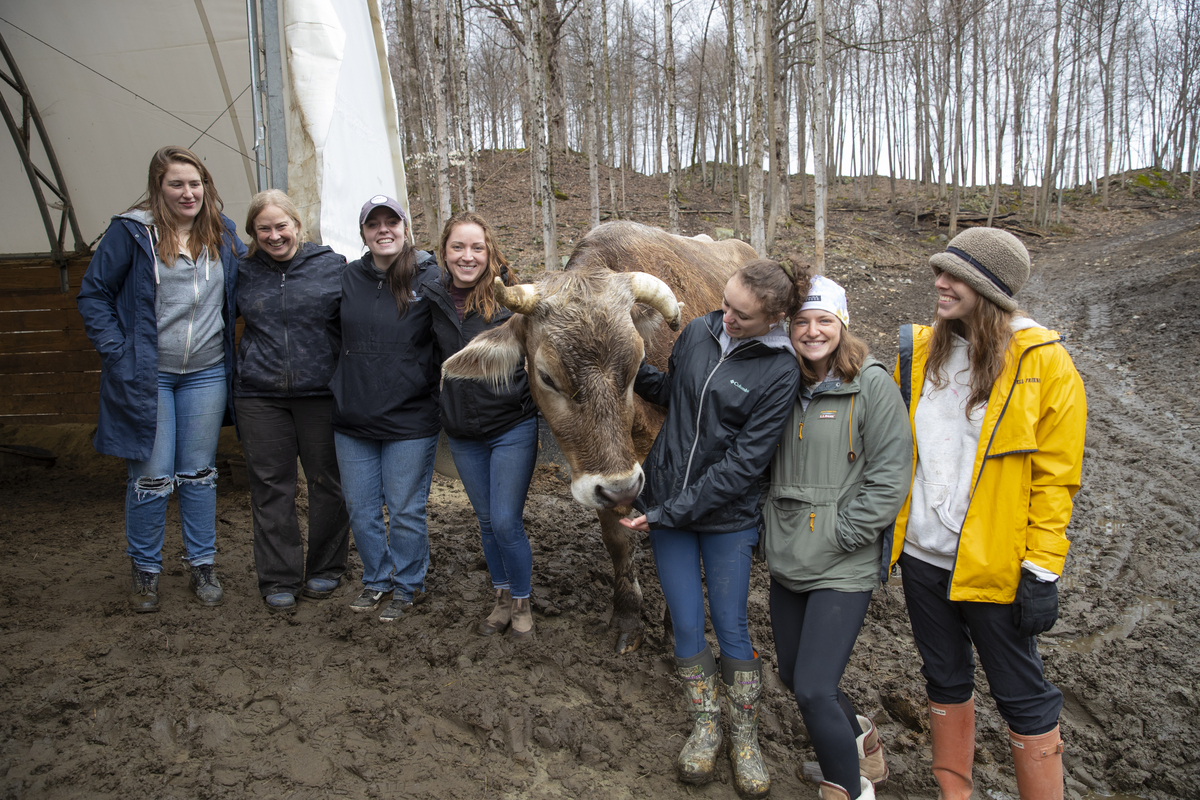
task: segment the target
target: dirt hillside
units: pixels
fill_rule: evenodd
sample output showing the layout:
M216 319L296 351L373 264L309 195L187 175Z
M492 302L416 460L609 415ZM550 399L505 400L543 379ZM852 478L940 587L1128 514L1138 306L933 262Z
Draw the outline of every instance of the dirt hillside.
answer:
M293 617L269 615L255 589L249 496L233 473L218 482L218 565L228 600L215 610L189 602L176 507L169 510L161 613L134 617L125 610L128 568L123 539L124 464L92 453L88 426L0 427L0 443L40 446L59 455L56 466L0 468L0 548L0 798L319 798L420 798L735 797L727 760L713 785L689 789L676 781L672 764L688 728L661 622L664 608L648 547L638 554L648 631L645 645L631 656L612 654L610 569L595 516L574 503L558 471L540 468L524 514L534 553L536 641L519 646L472 632L491 600L476 524L460 483L437 477L430 503L432 562L426 599L410 617L389 626L345 608L360 588L353 580L326 602L303 602ZM1114 209L1100 210L1083 197L1065 202L1062 223L1040 236L1024 235L1036 262L1021 303L1039 322L1063 332L1088 389L1089 423L1083 488L1076 499L1059 625L1040 641L1049 676L1068 696L1063 718L1068 798L1122 795L1159 799L1195 797L1200 780L1200 666L1195 643L1200 636L1200 400L1195 388L1200 359L1200 210L1153 181L1122 184ZM929 319L934 304L927 257L945 245L934 219L913 220L911 194L896 214L884 178L869 187L844 186L830 218L830 275L848 287L853 324L885 362L894 358L896 325ZM877 592L842 687L882 730L893 777L881 787L881 798L933 798L923 685L897 580ZM527 275L539 253L528 198L528 165L518 153L482 162L479 210L498 225L503 246ZM793 700L771 674L761 735L776 798L817 796L795 767L815 758ZM976 775L980 797L1016 797L1004 728L980 672ZM564 244L586 226L586 172L570 162L560 176ZM731 227L727 201L687 185L686 234ZM763 564L757 563L750 603L752 636L770 668L774 665ZM629 210L662 210L665 179L625 176ZM797 200L778 252L812 252L803 240L812 216ZM237 459L237 441L226 435L220 459ZM638 220L665 226L665 215L638 214ZM1007 224L1028 228L1017 208Z

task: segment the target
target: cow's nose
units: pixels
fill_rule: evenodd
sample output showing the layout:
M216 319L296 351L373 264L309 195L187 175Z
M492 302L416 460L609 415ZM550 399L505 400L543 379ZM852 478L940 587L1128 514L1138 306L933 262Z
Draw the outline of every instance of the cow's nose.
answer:
M629 505L633 502L641 491L644 480L643 476L639 475L632 485L618 489L611 489L602 485L596 487L597 500L606 507L610 508Z

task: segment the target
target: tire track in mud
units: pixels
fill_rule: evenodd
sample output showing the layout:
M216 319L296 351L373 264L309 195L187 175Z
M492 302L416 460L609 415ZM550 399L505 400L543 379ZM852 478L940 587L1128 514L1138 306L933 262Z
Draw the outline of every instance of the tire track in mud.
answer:
M1068 750L1063 763L1084 788L1156 798L1191 797L1200 774L1192 754L1200 743L1195 687L1200 681L1192 644L1200 635L1200 535L1196 509L1200 507L1200 400L1195 385L1200 366L1200 269L1200 225L1194 213L1143 226L1120 237L1050 249L1035 256L1037 267L1022 300L1036 320L1060 331L1085 383L1090 411L1082 482L1068 534L1073 541L1062 586L1060 623L1042 643L1048 675L1067 695L1062 718Z

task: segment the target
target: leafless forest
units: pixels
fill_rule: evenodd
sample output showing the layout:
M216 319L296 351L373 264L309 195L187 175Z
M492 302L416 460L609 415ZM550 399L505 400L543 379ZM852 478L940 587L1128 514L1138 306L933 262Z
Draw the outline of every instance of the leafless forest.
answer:
M1058 223L1065 191L1089 193L1107 207L1112 176L1147 166L1173 177L1195 171L1200 127L1200 0L714 0L643 2L614 0L383 0L392 72L402 110L410 172L431 231L455 209L474 207L474 153L481 149L530 149L530 212L540 223L547 265L557 265L555 160L569 149L589 158L592 219L623 215L627 172L669 175L670 228L678 229L681 187L703 182L729 202L737 232L766 254L794 206L815 208L819 256L826 185L833 180L851 184L858 196L886 180L891 203L911 203L915 214L936 206L948 217L951 236L961 214L993 216L998 210L1001 183L1015 188L1023 217L1042 227ZM899 179L914 179L907 197L898 190Z

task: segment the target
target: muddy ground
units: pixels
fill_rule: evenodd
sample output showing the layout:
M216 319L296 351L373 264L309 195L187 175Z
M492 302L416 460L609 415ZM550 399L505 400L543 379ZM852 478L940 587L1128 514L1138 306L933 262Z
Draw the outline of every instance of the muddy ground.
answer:
M256 592L248 494L229 474L219 481L218 564L228 600L215 610L190 602L174 503L170 511L160 614L134 616L125 611L128 563L123 553L123 464L91 453L89 427L0 427L0 443L42 446L59 454L56 467L0 470L0 598L0 784L3 798L411 797L416 798L735 797L727 761L713 784L695 789L676 782L672 764L688 728L661 622L664 607L648 548L638 555L649 635L634 655L614 656L610 631L611 572L595 517L574 503L558 471L540 467L524 515L533 548L537 641L518 645L473 633L491 598L473 515L459 483L436 477L429 516L433 552L426 599L410 617L390 625L346 609L359 587L352 581L327 602L303 602L294 616L270 615ZM1063 332L1088 389L1089 421L1083 488L1077 497L1059 623L1041 642L1049 676L1068 696L1062 719L1068 797L1195 798L1200 780L1200 550L1200 413L1196 377L1200 362L1200 211L1156 202L1100 214L1088 207L1076 208L1055 235L1029 238L1036 272L1020 299L1036 319ZM829 272L849 288L852 320L885 360L893 358L896 322L927 319L933 306L926 256L941 247L937 228L896 216L881 202L872 209L847 206L831 215L830 229L867 233L834 245ZM880 787L881 798L933 798L923 686L897 580L878 591L842 686L883 732L893 777ZM796 776L796 765L815 758L793 702L771 674L760 733L776 797L816 797L816 787ZM1016 797L1004 728L980 675L976 773L980 797ZM767 609L765 567L759 563L750 602L752 634L768 665L775 663ZM514 249L535 250L530 236L507 231ZM224 438L221 457L237 456L236 440ZM693 234L715 221L695 214Z

